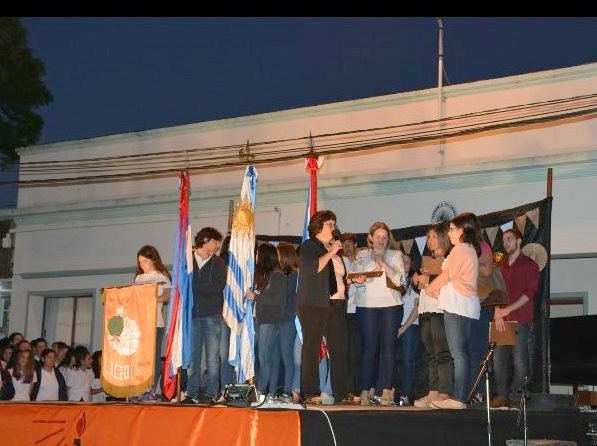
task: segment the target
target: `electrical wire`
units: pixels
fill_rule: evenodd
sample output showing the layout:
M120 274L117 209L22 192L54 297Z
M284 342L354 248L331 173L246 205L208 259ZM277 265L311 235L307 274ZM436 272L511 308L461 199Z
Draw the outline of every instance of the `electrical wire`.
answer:
M441 120L445 127L438 128L439 120L432 120L389 126L321 134L316 136L282 139L244 144L238 144L139 154L122 155L74 160L22 162L19 171L22 180L0 182L0 184L18 184L24 187L55 186L166 177L186 168L191 172L232 168L250 163L257 164L284 162L300 159L313 154L312 139L317 139L316 155L327 155L350 153L422 142L440 138L451 138L499 129L517 127L593 114L597 113L597 93L491 109L449 117ZM82 176L51 177L70 174Z

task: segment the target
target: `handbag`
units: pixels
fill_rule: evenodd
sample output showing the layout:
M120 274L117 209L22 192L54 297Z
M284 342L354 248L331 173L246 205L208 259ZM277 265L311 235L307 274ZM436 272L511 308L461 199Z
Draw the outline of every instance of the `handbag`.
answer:
M479 275L477 285L477 291L482 307L494 307L508 304L508 295L506 286L500 270L494 263L492 266L491 274L486 277Z

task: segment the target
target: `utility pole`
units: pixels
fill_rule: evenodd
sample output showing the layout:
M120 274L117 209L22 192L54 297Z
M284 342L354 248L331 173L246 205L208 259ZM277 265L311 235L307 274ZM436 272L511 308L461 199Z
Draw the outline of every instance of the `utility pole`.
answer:
M438 63L438 111L439 135L439 150L438 152L441 156L441 165L443 166L444 162L445 146L445 139L443 133L445 125L444 118L445 120L445 100L443 92L443 83L444 61L443 34L444 30L443 26L443 22L441 18L436 18L439 31L439 40Z

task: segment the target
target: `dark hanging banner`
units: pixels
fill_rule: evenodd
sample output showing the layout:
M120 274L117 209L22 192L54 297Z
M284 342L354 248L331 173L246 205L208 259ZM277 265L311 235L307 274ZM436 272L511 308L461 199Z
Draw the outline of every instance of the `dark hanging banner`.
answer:
M552 197L543 200L500 211L478 216L482 226L484 239L491 246L495 256L504 255L502 237L504 231L515 226L523 233L523 251L539 264L540 272L540 286L534 302L535 317L529 338L530 376L529 390L533 392L549 392L549 333L550 311L549 301L550 291L551 218L551 217ZM426 243L426 234L429 224L390 230L395 239L400 241L404 252L411 257L413 265L419 265L423 255L429 255ZM275 236L257 235L258 243L286 241L297 245L302 241L300 236ZM367 246L367 233L355 233L358 247Z

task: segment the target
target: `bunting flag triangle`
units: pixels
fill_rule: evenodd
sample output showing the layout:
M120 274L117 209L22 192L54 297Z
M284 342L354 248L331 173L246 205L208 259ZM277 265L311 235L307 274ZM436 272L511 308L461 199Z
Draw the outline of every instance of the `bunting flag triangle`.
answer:
M498 231L499 227L495 226L497 227L489 227L485 228L486 233L489 239L492 246L494 245L495 241Z
M426 234L425 236L417 237L415 238L416 244L419 250L419 252L422 256L424 251L427 239L427 238Z
M408 239L406 240L402 240L401 242L404 248L405 253L410 256L414 240L412 239Z
M526 214L515 218L515 223L518 228L523 235L524 235L524 231L526 224L527 218Z
M513 227L513 221L510 221L505 223L501 225L500 224L500 228L502 229L502 232L504 232L509 229L512 229Z
M540 215L539 211L539 207L527 212L526 215L531 221L536 228L539 228L539 215Z

